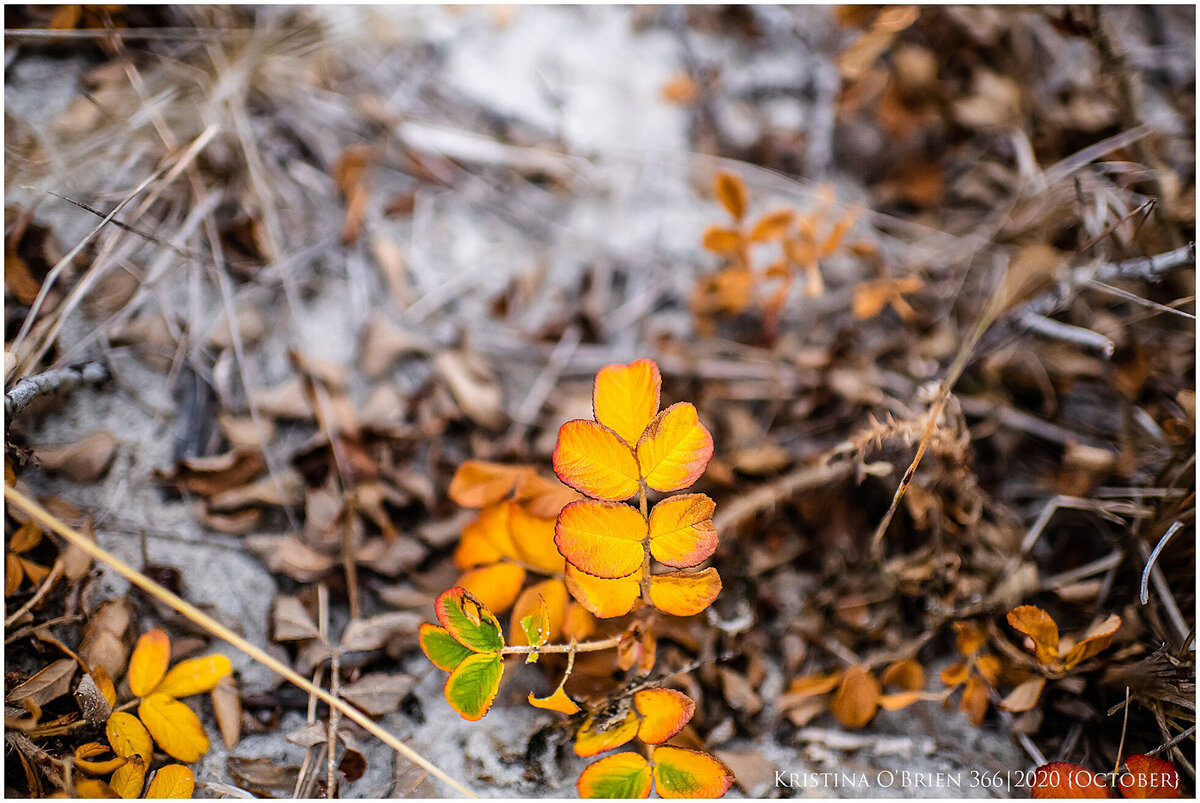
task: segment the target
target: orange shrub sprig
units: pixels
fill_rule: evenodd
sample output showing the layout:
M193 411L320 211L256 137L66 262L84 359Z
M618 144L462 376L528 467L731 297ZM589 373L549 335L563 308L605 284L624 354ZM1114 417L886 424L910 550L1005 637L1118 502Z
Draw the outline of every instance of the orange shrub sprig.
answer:
M498 691L506 657L520 655L532 663L545 653L567 654L567 668L555 691L545 698L527 697L531 705L571 715L583 710L563 689L578 653L616 649L619 667L649 674L655 659L652 611L686 617L703 611L720 594L721 582L717 570L653 572L656 563L675 571L693 568L714 554L718 538L713 519L716 504L704 494L687 493L664 497L650 508L649 491L667 494L686 489L702 475L713 453L713 441L692 404L683 401L661 410L661 375L655 362L645 359L601 369L593 386L593 419L569 421L561 427L552 460L557 478L583 497L539 478L529 467L506 467L472 461L459 468L450 493L460 503L483 508L479 518L466 527L455 561L466 573L459 584L475 586L477 593L457 585L439 596L434 607L438 624L425 623L420 632L421 649L438 668L450 673L444 690L447 701L464 719L477 720L487 714ZM664 744L686 725L696 705L680 691L650 688L634 694L623 719L600 718L610 725L601 729L594 711L586 718L576 740L576 753L590 757L638 739L649 746L646 756L626 752L597 760L584 771L577 785L583 797L647 797L655 786L662 797L721 797L734 781L729 767L707 753ZM594 629L589 617L612 618L633 612L637 620L622 633L593 641L581 641ZM496 598L499 609L514 605L510 637L507 641L496 616L480 596ZM521 592L527 572L542 574L550 578ZM558 634L568 636L568 643L551 643ZM556 507L552 530L545 515Z

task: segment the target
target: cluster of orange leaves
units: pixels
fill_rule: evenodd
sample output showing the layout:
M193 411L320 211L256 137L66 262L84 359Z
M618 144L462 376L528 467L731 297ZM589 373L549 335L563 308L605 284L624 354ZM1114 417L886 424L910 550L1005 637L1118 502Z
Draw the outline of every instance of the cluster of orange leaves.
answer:
M851 728L865 727L881 708L885 710L898 710L924 699L941 699L941 695L924 691L925 671L915 660L907 659L890 663L878 678L868 665L856 664L840 672L803 677L793 681L780 705L792 709L792 721L810 719L828 709L841 724ZM895 687L897 691L885 693L884 687Z
M434 604L438 623L421 626L421 648L437 667L450 673L444 690L447 701L464 719L477 720L487 713L499 688L506 655L521 651L532 662L553 639L566 635L570 644L552 651L571 653L566 673L551 696L527 698L532 705L570 715L582 710L563 690L580 640L593 633L596 618L615 618L648 605L670 615L689 616L706 609L722 588L717 570L652 572L652 560L672 569L688 569L708 559L717 547L713 500L700 493L664 497L649 510L648 492L668 493L689 487L702 475L713 452L713 440L690 403L677 403L660 412L662 376L653 360L602 368L593 384L593 419L569 421L561 427L552 460L557 476L569 489L539 477L532 468L469 461L459 468L449 492L457 503L482 510L465 528L454 562L466 574ZM662 797L720 797L732 784L733 774L722 762L703 752L663 744L686 725L696 707L689 697L670 689L646 689L636 693L619 719L588 717L576 739L576 753L587 757L624 745L635 737L654 748L647 755L622 753L597 760L580 777L577 788L583 797L647 797L655 786ZM655 640L651 628L639 620L619 636L592 648L616 647L618 666L650 672L655 660ZM491 607L503 611L513 606L509 646ZM529 572L549 578L521 591ZM624 503L637 494L638 508Z
M702 238L702 247L724 259L725 265L719 270L702 278L695 288L691 301L693 311L702 328L710 329L712 316L736 316L760 302L766 323L774 328L791 289L795 272L804 276L804 293L813 298L825 290L820 265L841 248L856 218L853 210L836 217L831 212L836 203L831 189L822 188L817 209L806 215L785 207L772 210L753 220L748 219L749 193L744 181L733 173L719 172L714 179L714 195L731 219L728 223L707 226ZM919 290L924 282L917 276L885 277L862 283L855 288L852 310L857 319L873 318L890 305L906 322L914 320L916 313L904 297ZM845 244L848 251L861 259L877 259L877 248L867 240ZM778 251L761 270L755 260L760 246L777 243ZM760 288L773 281L775 287L759 302Z
M1012 609L1007 616L1009 624L1026 638L1026 649L1033 654L1027 666L1009 665L986 649L989 640L985 631L972 621L955 622L956 646L963 659L945 667L939 675L944 688L935 692L924 691L926 673L917 661L908 658L889 664L877 679L867 664L855 665L841 672L804 676L794 680L781 704L793 721L803 723L827 710L845 727L858 728L867 726L879 709L898 710L921 700L941 700L948 705L952 694L962 686L959 708L976 727L984 721L990 701L1002 682L1011 683L1015 688L997 705L1015 714L1035 707L1048 680L1060 679L1109 646L1122 623L1120 617L1113 614L1077 638L1060 640L1056 623L1042 608L1026 605ZM899 691L883 693L886 686L893 686Z
M155 628L141 636L130 658L126 679L133 698L124 708L137 701L137 716L124 710L114 710L108 718L105 729L108 743L91 742L77 748L74 755L76 768L89 777L76 781L76 789L82 797L141 797L146 775L153 759L154 745L176 760L189 763L197 761L209 749L209 740L197 715L177 698L213 691L224 678L231 676L232 666L227 656L215 654L187 660L170 667L170 639L164 631ZM191 770L180 764L168 764L157 771L147 790L147 796L153 798L191 798L194 781ZM110 707L117 708L117 692L112 680L102 666L95 666L88 672ZM111 774L107 783L97 777Z

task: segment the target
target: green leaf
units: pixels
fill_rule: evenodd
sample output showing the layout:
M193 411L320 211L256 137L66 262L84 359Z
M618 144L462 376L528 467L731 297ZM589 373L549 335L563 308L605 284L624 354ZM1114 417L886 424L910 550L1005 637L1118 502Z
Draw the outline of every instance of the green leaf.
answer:
M504 638L498 621L492 612L475 597L463 588L454 587L439 596L435 604L435 611L439 622L453 638L475 653L498 653L504 646Z
M464 659L472 654L472 651L452 637L446 629L426 622L420 629L420 646L431 662L438 668L447 672L453 672Z
M547 604L543 595L538 595L539 605L536 612L521 618L520 624L529 644L534 647L540 647L548 641L550 635L549 622L550 618ZM539 657L538 652L531 652L526 659L526 663L536 663Z
M627 752L608 756L589 765L581 774L577 782L577 790L582 798L611 798L624 799L649 797L652 785L651 770L646 760L640 754Z
M465 658L451 674L445 686L445 696L450 705L465 719L475 721L481 719L488 711L497 693L503 670L503 660L499 653L478 653Z

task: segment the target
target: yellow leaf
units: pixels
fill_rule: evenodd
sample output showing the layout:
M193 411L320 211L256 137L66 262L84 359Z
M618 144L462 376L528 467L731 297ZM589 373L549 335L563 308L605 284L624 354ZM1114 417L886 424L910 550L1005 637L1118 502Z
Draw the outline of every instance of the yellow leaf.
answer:
M600 499L620 501L630 498L639 488L638 462L630 448L614 431L596 422L578 419L566 422L560 429L552 460L555 472L561 481L584 494Z
M4 595L7 597L14 593L21 585L24 579L24 570L22 565L22 561L17 555L10 553L5 554L5 580Z
M110 785L116 794L125 799L135 799L140 797L144 784L146 769L146 762L139 756L135 755L129 758L126 764L115 771L110 780Z
M858 665L846 670L831 703L831 710L834 715L843 725L853 728L865 727L874 716L877 708L881 690L877 680L866 666Z
M1012 609L1007 615L1007 620L1012 627L1030 638L1034 646L1035 657L1044 665L1053 665L1057 663L1058 657L1059 633L1056 623L1044 610L1032 605L1025 605Z
M582 500L565 506L555 525L555 544L567 561L582 571L600 578L611 579L625 577L641 568L645 557L643 542L647 534L647 522L636 509L621 503Z
M649 522L650 549L654 558L660 562L676 568L684 568L697 565L712 555L718 543L718 535L712 519L716 504L705 494L682 494L662 500L650 511Z
M172 667L155 691L177 698L211 691L222 678L232 674L232 666L229 658L221 654L210 655L183 661Z
M645 429L658 412L661 390L661 375L655 362L648 359L641 359L626 365L610 365L600 370L596 376L593 391L593 408L596 421L610 428L630 446L635 445Z
M514 503L505 503L510 505L509 518L510 539L515 551L517 559L543 574L551 575L562 574L564 566L564 559L555 545L555 518L543 518L529 514L522 506Z
M554 693L545 698L537 698L531 691L528 696L528 702L535 707L547 710L553 710L568 715L573 715L581 710L578 705L567 696L561 685Z
M194 789L194 776L190 769L181 765L173 764L162 767L155 775L147 792L147 798L166 799L191 799Z
M714 178L714 193L717 199L734 218L740 220L745 214L748 203L748 192L744 181L737 175L726 172L718 172Z
M713 452L713 441L710 433L699 421L695 407L686 401L669 406L651 422L637 444L637 464L647 485L657 490L667 492L683 489L694 483L703 473Z
M119 756L130 757L136 755L148 762L154 753L150 734L136 716L127 712L114 712L106 724L106 736L114 752Z
M141 636L136 645L129 662L128 679L131 691L136 697L145 697L154 691L166 673L170 657L170 642L166 633L160 629L154 629Z
M734 775L728 766L709 754L689 749L670 746L658 746L653 751L654 773L657 792L661 798L720 798L727 792L734 780Z
M198 717L188 706L166 695L155 693L143 699L138 708L138 715L155 741L168 755L188 763L198 760L209 749L209 740Z
M606 730L593 730L597 725L593 716L588 717L577 735L574 747L576 754L582 757L590 757L622 745L630 741L637 734L639 723L637 714L631 710L623 719L611 725Z
M75 783L75 788L77 797L83 799L119 799L118 795L108 784L103 781L87 778L78 778Z
M707 608L720 592L722 586L718 571L711 567L698 573L679 572L653 576L651 580L650 595L652 604L661 611L677 616L688 616L696 614Z
M511 563L503 562L490 566L471 570L462 575L455 584L471 593L490 610L503 612L511 606L519 594L526 575L525 569Z
M568 564L565 573L565 583L571 594L586 611L600 618L613 618L629 613L640 594L639 580L636 572L622 578L614 579L603 579L591 576ZM576 633L576 638L587 638Z
M584 769L577 781L577 790L581 798L587 799L598 798L633 799L647 798L651 792L653 781L652 772L645 758L634 752L624 752L602 758L594 762Z
M80 746L74 750L75 764L82 770L92 775L103 775L114 771L126 763L128 759L121 756L104 760L93 760L102 755L110 752L110 748L106 745L96 742L90 742Z

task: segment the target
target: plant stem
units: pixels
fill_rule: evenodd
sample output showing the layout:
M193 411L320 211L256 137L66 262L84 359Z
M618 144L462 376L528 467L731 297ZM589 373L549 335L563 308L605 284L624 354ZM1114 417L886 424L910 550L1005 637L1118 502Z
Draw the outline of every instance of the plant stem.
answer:
M501 654L508 655L516 654L525 655L532 653L544 654L557 653L591 652L600 651L617 647L620 641L620 635L615 635L603 640L590 642L536 646L507 646L501 649Z
M646 535L643 540L644 556L641 572L640 586L642 601L646 607L652 606L650 595L651 575L649 542L650 538L648 512L647 489L646 483L643 479L639 484L639 502L641 514L647 525Z

